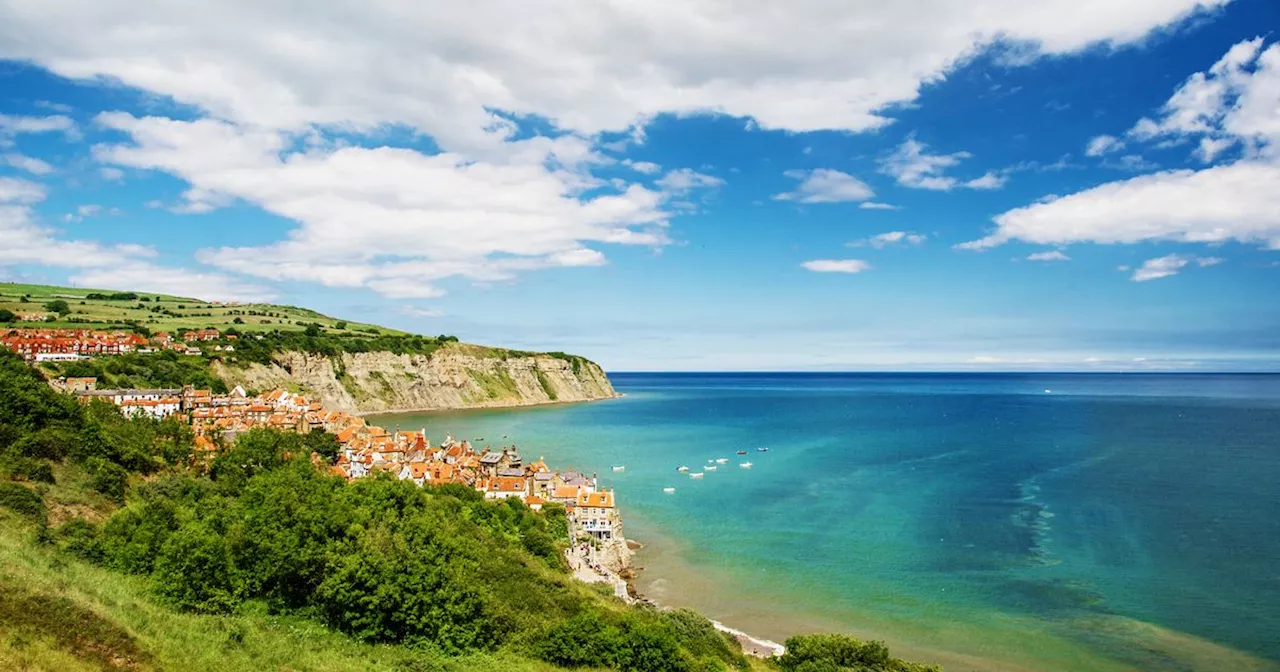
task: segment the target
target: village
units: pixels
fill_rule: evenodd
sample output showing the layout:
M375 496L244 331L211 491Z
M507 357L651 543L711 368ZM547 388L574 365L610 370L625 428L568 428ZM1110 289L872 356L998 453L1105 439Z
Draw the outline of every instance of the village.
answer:
M226 345L218 344L212 347L217 351L234 352L235 346L230 342L238 339L237 334L224 334L213 328L184 331L176 338L165 332L157 332L149 337L123 330L101 331L84 329L24 328L0 332L0 345L13 351L29 361L39 362L52 361L74 361L96 356L110 356L131 353L151 353L163 350L169 350L188 355L202 355L199 343L213 341L228 341Z
M328 409L300 394L279 389L252 396L239 386L224 395L191 387L164 389L98 389L96 378L59 377L50 381L50 385L85 402L100 400L115 405L127 417L178 418L194 430L196 454L206 461L246 431L259 428L302 433L322 430L335 436L340 447L334 464L326 466L331 474L351 481L383 474L421 486L454 483L474 489L490 501L516 498L535 512L552 502L564 507L573 544L566 555L575 576L583 581L610 583L619 597L630 599L626 583L630 555L612 490L601 488L596 474L551 470L542 458L527 462L513 445L476 450L468 440L447 436L435 446L424 431L390 431L368 423L359 415ZM133 353L143 354L171 350L180 354L201 355L200 346L233 353L238 335L209 328L180 332L177 338L160 331L148 337L133 332L68 329L12 329L0 333L0 344L33 363L71 361Z

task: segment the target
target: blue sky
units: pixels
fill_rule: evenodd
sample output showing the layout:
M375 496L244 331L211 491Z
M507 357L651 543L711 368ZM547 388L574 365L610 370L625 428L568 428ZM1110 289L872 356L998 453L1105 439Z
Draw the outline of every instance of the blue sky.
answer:
M579 352L614 370L823 369L1276 370L1280 365L1280 7L1269 0L1134 0L1124 3L921 0L899 6L829 1L721 5L698 1L581 7L571 18L549 3L491 0L445 15L414 3L171 3L104 1L88 9L69 2L14 2L0 8L0 275L6 279L295 304L350 318L489 344Z

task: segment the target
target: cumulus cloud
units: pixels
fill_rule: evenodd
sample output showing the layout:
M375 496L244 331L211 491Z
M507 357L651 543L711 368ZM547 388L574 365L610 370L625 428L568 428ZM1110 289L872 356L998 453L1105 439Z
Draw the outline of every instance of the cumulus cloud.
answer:
M78 137L76 123L70 118L64 115L38 116L17 116L0 114L0 140L21 134L33 134L53 132L60 132L72 137ZM4 9L0 9L0 16L4 14ZM5 48L0 45L0 52Z
M0 163L35 175L45 175L54 172L53 166L46 162L40 159L16 153L7 153L0 156Z
M104 126L130 135L132 142L95 146L94 155L104 163L171 172L191 184L182 207L193 212L206 211L239 199L299 224L287 239L266 246L217 248L199 252L198 259L224 269L275 280L303 280L332 286L367 287L393 297L432 297L442 291L432 283L455 275L480 281L507 280L520 271L559 266L599 265L605 257L584 243L660 246L667 243L665 201L673 195L722 183L717 178L686 169L672 171L657 182L664 193L629 184L621 190L583 198L580 163L555 163L561 158L590 162L592 154L571 138L535 138L513 146L506 157L485 163L446 152L433 155L385 147L293 148L287 134L211 120L185 121L108 113L98 120Z
M99 169L100 176L109 181L117 182L124 179L124 171L114 167L107 166Z
M940 191L949 191L958 187L977 189L997 189L1003 186L1008 176L991 170L980 177L966 181L943 174L950 168L971 157L970 153L963 151L945 155L928 153L928 146L910 136L890 155L881 160L880 171L895 178L898 183L906 187Z
M1189 265L1193 263L1200 267L1206 267L1216 265L1223 262L1223 259L1215 257L1202 257L1174 254L1171 254L1145 261L1141 266L1134 270L1130 280L1137 282L1143 282L1172 276L1177 274Z
M11 203L28 204L40 202L46 197L46 191L42 185L26 180L16 178L0 177L0 203Z
M902 209L898 206L891 204L879 202L868 201L860 204L859 209L882 210L897 210Z
M1280 166L1258 162L1240 162L1197 171L1187 170L1165 171L1101 185L1075 194L1011 210L996 217L997 231L981 239L958 246L964 249L986 249L1013 240L1054 246L1082 242L1109 243L1133 243L1152 240L1209 243L1235 241L1280 246Z
M1194 154L1202 161L1210 162L1229 149L1239 144L1245 158L1276 158L1277 145L1280 141L1280 116L1276 113L1280 100L1280 43L1263 50L1264 38L1258 37L1235 45L1207 71L1196 73L1183 82L1161 109L1156 119L1142 118L1127 134L1136 140L1173 139L1201 136Z
M643 174L655 174L661 171L661 166L655 163L646 161L634 161L627 159L622 162L634 170Z
M1091 139L1086 146L1085 155L1089 157L1098 157L1124 149L1125 143L1117 137L1109 135L1100 135Z
M1025 260L1032 261L1050 262L1055 261L1069 261L1070 257L1064 253L1058 250L1047 251L1032 253L1027 256Z
M222 274L197 272L157 265L151 261L158 253L151 247L128 243L107 245L93 241L60 238L54 230L40 224L31 206L45 198L45 191L40 185L10 178L0 178L0 239L5 243L0 248L0 265L27 264L76 269L70 280L82 285L104 288L159 291L222 299L266 300L273 294L262 287L237 281Z
M222 119L279 129L299 129L315 124L365 129L400 123L428 133L449 152L509 138L510 128L494 110L547 118L563 129L588 133L632 128L659 114L721 113L753 118L761 127L797 131L832 129L859 131L883 126L885 106L915 99L920 89L993 43L1017 44L1022 62L1041 54L1071 53L1099 43L1121 45L1138 41L1154 29L1225 4L1226 0L1139 0L1090 6L1090 21L1078 21L1080 5L1073 0L1046 0L1030 5L1019 0L933 0L908 5L852 3L835 0L801 0L783 12L765 0L726 4L702 0L676 3L592 4L567 21L556 3L502 0L445 7L429 3L388 5L336 0L320 10L309 4L233 0L174 3L158 0L101 0L88 5L51 1L34 10L20 4L0 6L0 57L29 60L73 79L104 76L205 109Z
M682 194L698 188L712 188L724 185L722 179L686 168L671 171L655 182L657 186L667 192Z
M851 247L870 247L878 249L897 244L914 245L923 244L927 239L926 235L905 231L890 231L864 239L853 241L847 244Z
M582 250L608 245L664 245L671 212L680 208L671 195L719 183L715 177L675 170L658 181L659 192L637 184L602 182L591 171L616 160L599 155L603 134L627 134L613 149L643 143L645 125L658 115L721 114L743 117L764 129L866 131L890 123L886 108L915 100L920 90L994 44L1017 45L1021 62L1098 45L1121 46L1222 4L1227 0L1143 0L1099 4L1080 22L1077 0L987 0L925 0L925 5L803 0L781 13L773 2L597 3L578 8L571 22L554 2L502 0L446 7L431 3L374 4L337 0L319 8L300 2L101 0L91 3L0 4L0 57L26 61L74 79L106 79L190 106L203 118L179 121L106 114L101 124L130 138L94 149L107 168L132 167L164 171L190 184L174 211L196 214L244 201L297 224L287 236L272 244L204 250L199 257L220 267L262 277L367 287L392 295L439 293L433 282L455 276L490 282L526 269L602 260ZM341 146L332 133L359 134L400 126L428 136L441 151L433 155L389 147ZM960 182L929 167L916 180L922 188L997 188L1004 178L996 172ZM0 118L2 133L76 130L68 117ZM516 120L545 120L546 133L529 138ZM822 199L821 192L796 192L800 198ZM644 175L661 169L631 165Z
M1154 119L1143 118L1126 134L1134 141L1158 140L1163 143L1202 136L1195 152L1204 160L1216 158L1228 147L1240 146L1241 159L1198 170L1168 170L1108 183L1070 195L1048 199L995 216L996 229L986 237L957 246L966 249L989 248L1012 240L1055 245L1079 242L1122 243L1162 240L1196 243L1243 242L1280 249L1280 167L1280 114L1280 44L1264 49L1260 38L1238 43L1207 71L1195 74L1182 83ZM1116 167L1141 169L1154 167L1137 155L1125 155ZM1169 269L1157 266L1151 273L1160 273Z
M785 176L801 181L794 191L777 194L772 197L776 200L791 201L808 204L819 203L831 203L866 200L875 194L866 184L851 175L832 169L815 169L811 171L797 170L786 171Z
M812 260L803 262L801 266L810 271L824 273L840 273L855 274L869 270L873 267L866 261L854 259L827 259L823 260Z

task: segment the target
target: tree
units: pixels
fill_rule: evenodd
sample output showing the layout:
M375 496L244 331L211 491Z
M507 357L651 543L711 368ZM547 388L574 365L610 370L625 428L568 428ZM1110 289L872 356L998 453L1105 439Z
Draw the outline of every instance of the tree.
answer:
M314 338L319 337L322 333L321 328L317 325L313 323L306 326L304 332L306 336Z
M196 522L186 525L170 536L163 546L155 564L154 576L157 592L180 608L203 613L225 613L235 606L232 578L233 573L229 550L225 539L201 523Z
M310 433L304 436L304 444L310 452L317 453L328 464L333 464L337 457L340 447L336 436L322 429L313 429Z
M11 323L16 321L16 315L8 309L0 309L0 322L5 323Z
M44 308L59 315L65 315L71 313L71 308L65 300L58 299L44 303Z
M244 324L244 320L243 319L239 317L235 317L233 320L234 325L235 324Z
M336 329L341 330L345 330L349 324L344 321L339 321L334 325Z

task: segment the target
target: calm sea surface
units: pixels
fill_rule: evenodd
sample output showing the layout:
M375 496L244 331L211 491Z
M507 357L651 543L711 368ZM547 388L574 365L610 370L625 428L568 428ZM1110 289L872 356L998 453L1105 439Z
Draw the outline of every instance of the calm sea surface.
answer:
M621 400L531 409L381 416L370 420L391 428L424 428L436 442L447 433L495 445L514 442L524 456L600 474L603 483L616 488L628 535L647 545L638 555L642 591L667 604L691 606L734 627L771 638L820 629L837 629L888 641L897 651L959 670L1193 670L1280 669L1280 375L693 374L613 374ZM697 472L716 457L730 460L698 481L676 472L682 464Z

